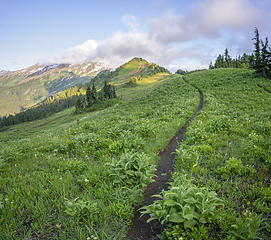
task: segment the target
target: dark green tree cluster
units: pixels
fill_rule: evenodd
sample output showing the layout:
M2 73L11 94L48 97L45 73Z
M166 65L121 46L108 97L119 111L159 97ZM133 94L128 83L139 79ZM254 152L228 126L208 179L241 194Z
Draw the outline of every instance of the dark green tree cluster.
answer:
M258 75L267 78L265 77L271 78L271 49L268 44L268 38L266 37L264 41L260 39L259 32L257 28L255 28L255 32L254 30L255 35L253 39L254 41L254 47L255 45L254 54L255 56L253 68L255 69L255 73Z
M162 73L169 73L169 72L166 68L159 66L155 64L150 64L150 67L149 68L151 72L150 72L151 74Z
M188 72L187 71L180 69L179 68L176 72L177 74L184 75Z
M104 85L101 91L97 92L96 88L94 84L93 83L92 88L89 86L86 91L86 95L81 97L77 100L76 105L75 104L76 110L74 110L78 113L85 109L87 109L91 107L93 105L103 102L108 99L112 99L117 97L115 87L105 81L104 84Z
M76 95L73 96L65 99L56 100L50 103L45 101L45 102L33 107L26 110L24 109L20 109L25 111L12 115L1 117L0 118L0 128L7 126L14 125L19 123L31 121L44 118L61 111L67 108L71 107L75 105L80 96Z
M213 66L212 61L209 66L209 69L220 68L252 68L254 64L254 55L249 55L245 53L241 56L240 55L234 59L229 55L229 52L227 48L226 48L224 52L224 54L219 54L219 55L216 59L214 64Z

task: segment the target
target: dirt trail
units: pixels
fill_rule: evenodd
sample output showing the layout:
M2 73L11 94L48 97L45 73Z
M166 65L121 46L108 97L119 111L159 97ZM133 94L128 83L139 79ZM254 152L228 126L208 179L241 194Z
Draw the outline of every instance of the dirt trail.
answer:
M197 109L192 116L178 132L169 142L166 148L162 151L159 154L160 159L157 165L156 177L154 182L148 185L144 192L144 198L143 203L135 208L134 213L134 217L128 230L127 239L134 240L157 240L156 234L162 233L163 227L158 220L154 220L149 223L146 222L150 215L145 214L144 216L140 217L140 213L139 209L145 205L150 205L156 199L152 197L152 195L161 193L162 189L168 189L172 171L173 171L174 165L175 152L177 148L179 143L182 142L185 133L187 129L191 122L195 117L201 110L203 105L203 95L200 89L194 86L199 92L200 96L200 103Z

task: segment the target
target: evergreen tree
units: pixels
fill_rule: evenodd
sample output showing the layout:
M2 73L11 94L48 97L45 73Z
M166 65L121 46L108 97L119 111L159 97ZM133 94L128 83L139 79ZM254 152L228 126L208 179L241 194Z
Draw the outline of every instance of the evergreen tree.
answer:
M113 99L114 98L116 98L117 97L116 92L115 86L112 86Z
M90 87L87 87L86 94L86 100L89 106L90 105L91 105L92 98L91 97L91 91Z
M271 48L269 47L267 51L267 60L268 74L269 76L267 77L271 78Z
M268 38L266 38L264 43L261 39L261 47L262 45L261 52L261 60L262 66L261 71L264 78L265 76L265 78L270 75L270 70L268 64L269 61L268 57L269 59L268 44Z
M231 58L229 55L228 49L226 47L224 54L225 63L224 64L225 67L229 67L230 66Z
M96 103L98 99L97 95L97 91L95 86L93 83L91 91L91 96L93 103Z
M76 102L75 109L76 107L76 113L79 113L83 108L81 99L79 98Z
M212 63L212 60L209 65L209 69L213 69L214 67Z
M259 33L257 28L255 28L254 33L255 33L255 37L253 38L254 42L255 49L254 52L255 61L254 62L254 68L257 74L262 74L262 64L261 55L260 42Z
M104 94L104 98L106 99L110 99L113 98L113 93L112 86L105 81L104 84L103 90L102 90Z

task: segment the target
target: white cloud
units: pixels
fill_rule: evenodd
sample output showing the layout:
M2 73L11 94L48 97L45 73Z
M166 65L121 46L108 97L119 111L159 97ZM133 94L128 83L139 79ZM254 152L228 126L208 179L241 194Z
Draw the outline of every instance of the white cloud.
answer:
M184 15L177 15L171 12L166 13L165 15L159 18L155 18L150 20L151 29L150 33L155 36L157 40L164 43L190 41L199 38L217 38L221 36L221 31L225 29L230 29L238 32L241 31L245 32L252 31L254 26L262 26L271 21L271 17L263 10L253 5L251 0L205 0L197 4L188 12Z
M51 59L51 62L70 62L72 63L97 60L109 63L115 67L134 57L141 57L165 66L173 67L179 65L175 62L185 65L188 70L190 66L194 67L198 64L198 67L207 66L214 55L214 47L219 54L222 49L217 50L216 46L223 44L223 48L237 49L241 45L240 50L245 51L251 43L251 34L254 26L265 29L269 28L268 24L271 20L270 13L265 11L263 6L259 7L255 6L251 0L204 0L198 2L188 11L183 14L176 14L173 12L169 12L158 18L148 19L148 31L138 31L139 27L136 16L126 14L120 19L131 29L127 32L117 32L103 41L89 40L81 44L66 50L58 57Z
M63 63L61 62L75 63L89 61L101 61L111 65L111 67L115 67L127 61L136 56L146 58L147 60L159 63L163 65L167 65L173 60L181 56L180 52L172 46L165 46L157 41L153 39L149 38L148 34L140 32L130 31L132 32L118 32L113 35L109 38L103 41L99 42L93 40L89 40L80 45L67 49L64 53L57 57L50 59L49 62L53 63Z
M87 61L90 57L94 55L95 51L96 50L98 46L98 42L96 40L90 39L92 40L88 40L82 44L72 47L66 50L61 54L48 60L48 62L55 63L79 63Z

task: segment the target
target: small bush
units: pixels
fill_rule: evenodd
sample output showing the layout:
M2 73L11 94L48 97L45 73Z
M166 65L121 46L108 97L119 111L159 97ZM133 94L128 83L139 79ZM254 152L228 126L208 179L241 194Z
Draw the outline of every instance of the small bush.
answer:
M216 219L217 217L215 213L216 208L223 205L222 200L218 198L216 193L214 191L210 191L206 188L202 188L198 187L191 183L191 181L184 179L185 180L181 186L172 184L170 189L168 191L164 191L160 194L154 196L161 199L159 200L155 200L153 204L143 207L144 211L143 210L142 214L150 214L151 217L147 220L149 222L157 218L163 224L177 224L181 226L185 229L192 229L194 226L209 223Z
M125 153L121 155L120 159L113 159L109 166L113 173L111 175L114 184L122 184L122 185L146 187L148 183L152 182L155 170L156 170L155 165L151 164L149 156L143 153Z
M246 213L247 216L246 216L239 218L236 219L236 224L234 224L232 225L232 229L230 233L230 235L228 239L242 239L247 240L260 239L259 234L259 233L263 227L261 226L262 222L261 215L258 215L250 213Z
M242 161L233 157L227 160L226 161L223 167L218 168L216 171L217 174L222 175L237 175L242 176L240 175L248 174L252 175L256 173L256 170L251 166L244 166L242 163Z

